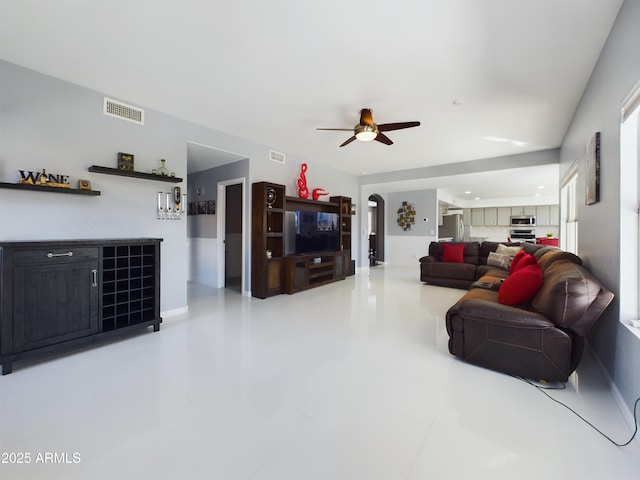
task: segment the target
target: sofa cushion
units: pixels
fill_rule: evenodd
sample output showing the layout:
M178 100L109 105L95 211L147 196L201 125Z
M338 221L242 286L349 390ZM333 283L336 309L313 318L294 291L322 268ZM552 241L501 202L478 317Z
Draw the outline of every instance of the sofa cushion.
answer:
M444 247L446 245L464 245L463 257L465 263L476 265L478 264L478 259L480 244L477 242L462 242L458 243L446 242L430 242L429 247L428 256L433 258L440 263L443 259Z
M591 304L595 301L601 291L601 285L591 274L578 265L567 261L557 261L547 267L544 273L544 284L532 301L533 308L549 319L557 326L565 328L571 327L575 329L583 323L590 325L592 318L600 315L601 311L596 312L590 309ZM579 332L583 334L587 332Z
M476 266L471 264L465 263L443 262L434 262L431 266L429 276L438 278L464 280L472 282L476 280Z
M538 263L536 259L533 255L525 253L521 250L514 258L511 263L509 270L509 273L512 274L520 269L530 265L533 265Z
M518 252L522 250L522 246L507 246L503 244L499 244L496 250L496 253L505 254L514 257Z
M478 264L481 265L486 264L489 253L493 252L500 253L497 250L499 245L514 246L520 247L520 243L506 242L483 241L480 245L479 250L479 260Z
M460 263L464 263L464 251L465 245L463 244L455 245L443 244L443 256L442 261L445 262Z
M537 263L532 265L528 265L519 269L505 279L500 288L498 294L498 298L499 302L505 305L515 306L520 305L534 297L543 285L543 275L540 267Z
M512 260L511 256L504 254L497 253L493 252L490 252L487 258L487 266L496 266L508 270Z
M543 272L553 263L559 261L568 261L580 265L582 264L582 260L574 254L554 247L550 250L545 251L542 255L538 257L538 262L542 268Z

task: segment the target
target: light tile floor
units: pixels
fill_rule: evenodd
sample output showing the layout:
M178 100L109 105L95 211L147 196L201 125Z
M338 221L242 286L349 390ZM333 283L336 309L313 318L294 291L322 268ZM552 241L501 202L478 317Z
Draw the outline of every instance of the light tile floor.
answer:
M30 464L0 463L0 479L213 479L290 480L547 479L638 479L640 474L640 440L625 448L614 447L576 417L527 384L505 375L466 364L449 355L444 320L445 309L464 293L460 290L421 285L415 268L380 266L340 282L290 296L283 295L265 300L242 297L236 292L189 285L189 314L166 319L159 333L148 332L95 348L36 363L15 365L14 373L0 378L0 460L17 460L9 454L30 454ZM549 392L573 407L620 442L627 440L633 430L625 421L592 358L587 354L565 390Z

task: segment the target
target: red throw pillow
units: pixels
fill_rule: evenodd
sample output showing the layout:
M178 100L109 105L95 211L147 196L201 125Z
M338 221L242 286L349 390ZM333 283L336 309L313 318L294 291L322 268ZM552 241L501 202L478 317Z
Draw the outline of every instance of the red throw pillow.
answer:
M498 292L498 299L501 304L513 306L519 305L533 298L543 285L543 276L540 266L536 264L526 266L519 269L504 280Z
M445 244L443 246L443 262L464 263L464 259L463 255L465 244L455 245Z
M537 264L537 259L533 255L525 253L522 250L515 255L512 261L509 269L509 273L512 274L522 268L526 266L533 265Z

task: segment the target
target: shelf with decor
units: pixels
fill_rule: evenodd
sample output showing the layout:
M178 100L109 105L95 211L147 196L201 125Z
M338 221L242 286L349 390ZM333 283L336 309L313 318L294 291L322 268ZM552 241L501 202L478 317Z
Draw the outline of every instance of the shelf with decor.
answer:
M74 189L70 188L54 187L42 185L36 185L24 183L25 184L15 183L10 183L0 182L0 188L29 191L34 191L54 193L70 194L94 196L102 195L100 191L90 190Z
M259 298L266 298L283 292L284 271L283 271L285 248L284 240L285 208L285 186L267 182L253 183L252 191L252 295Z
M128 177L142 179L160 181L172 183L180 183L184 180L179 177L168 176L142 172L122 170L115 168L113 168L93 165L88 168L88 172Z

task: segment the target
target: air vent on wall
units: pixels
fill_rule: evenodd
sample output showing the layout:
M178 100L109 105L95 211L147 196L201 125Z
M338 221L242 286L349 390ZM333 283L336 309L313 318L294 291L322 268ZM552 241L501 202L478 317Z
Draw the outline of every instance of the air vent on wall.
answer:
M115 100L104 97L103 112L104 114L142 125L144 124L144 110Z
M285 154L272 150L269 151L269 159L278 163L285 164L285 160L286 160Z

